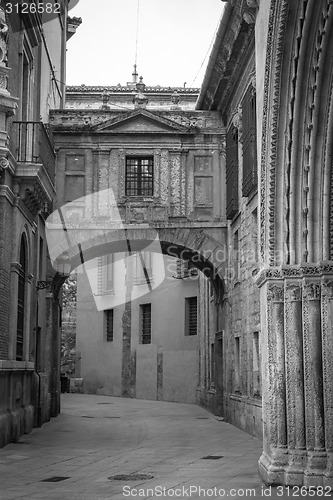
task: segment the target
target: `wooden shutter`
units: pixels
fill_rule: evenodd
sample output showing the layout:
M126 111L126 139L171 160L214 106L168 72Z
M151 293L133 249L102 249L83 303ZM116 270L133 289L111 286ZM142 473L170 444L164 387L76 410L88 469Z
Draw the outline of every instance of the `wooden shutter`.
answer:
M244 97L242 104L242 126L243 148L243 175L242 192L243 196L249 196L253 190L257 189L257 161L256 138L256 103L254 90L251 84Z
M238 211L238 131L233 125L227 133L226 140L226 173L227 195L227 204L226 213L228 219L232 219Z

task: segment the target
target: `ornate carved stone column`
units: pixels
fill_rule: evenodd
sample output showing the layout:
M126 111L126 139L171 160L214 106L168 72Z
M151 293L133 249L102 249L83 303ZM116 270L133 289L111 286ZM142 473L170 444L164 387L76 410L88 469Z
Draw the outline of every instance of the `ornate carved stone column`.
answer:
M315 486L333 486L333 336L333 267L326 265L308 265L304 266L288 266L264 270L257 279L261 295L261 302L263 345L263 400L264 448L259 463L260 474L266 484L275 484Z
M287 407L288 446L290 457L287 472L288 484L297 483L297 476L303 473L306 458L305 443L305 424L304 391L303 346L302 317L302 283L298 282L286 280L285 285L285 328L286 334L285 341L286 363L286 385Z
M258 465L264 480L267 470L276 469L275 482L281 482L284 476L280 472L287 462L286 454L287 442L286 419L285 367L284 336L284 287L282 281L272 281L263 285L261 299L261 308L265 310L265 317L267 328L263 333L263 344L262 348L263 358L262 376L263 384L263 394L264 450Z
M324 277L322 281L321 298L322 332L323 366L324 399L325 417L325 426L326 444L327 460L326 469L324 475L324 485L328 484L332 484L333 478L333 391L333 337L332 333L333 329L333 276L328 277Z
M325 435L324 420L323 379L322 354L321 329L321 284L319 279L308 281L306 278L303 282L303 312L304 344L304 360L305 370L304 377L305 385L306 439L308 455L307 467L305 472L306 476L305 484L309 486L312 485L320 484L319 480L317 476L323 475L326 465Z

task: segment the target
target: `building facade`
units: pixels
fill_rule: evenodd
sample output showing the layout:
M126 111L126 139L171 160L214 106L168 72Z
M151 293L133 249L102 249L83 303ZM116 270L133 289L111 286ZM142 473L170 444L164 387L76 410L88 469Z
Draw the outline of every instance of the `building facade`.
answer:
M58 368L59 356L59 325L58 318L59 306L54 295L55 289L45 288L54 275L49 264L45 228L45 219L52 210L55 197L55 154L49 132L48 118L50 107L62 107L65 97L65 55L68 1L62 1L59 13L51 21L45 13L20 13L10 4L0 7L0 76L0 155L0 271L1 275L0 304L0 446L19 439L20 435L31 430L34 425L40 425L59 412Z
M76 369L76 375L83 378L83 392L115 396L128 396L143 399L160 400L189 403L195 403L198 373L197 364L197 311L198 273L195 268L188 269L188 263L162 254L146 251L130 255L124 254L109 254L90 261L77 269L76 345L76 358L80 364ZM126 286L131 288L131 357L123 360L123 321L125 306L124 298ZM130 267L132 278L129 282L125 283L126 266Z
M199 245L207 246L207 262L211 257L211 248L216 249L224 244L225 219L220 197L224 178L223 157L221 153L223 130L220 118L214 113L195 112L194 108L199 89L147 87L133 74L133 81L122 87L67 87L66 109L52 112L52 125L58 156L58 207L66 227L66 234L55 236L54 261L58 260L57 247L61 248L62 257L70 258L72 269L77 269L77 350L80 357L84 391L171 401L195 402L198 376L198 337L187 333L187 317L190 311L197 313L198 275L197 266L205 272L206 260L196 261ZM132 282L132 291L119 302L121 289L125 294L121 280L130 275L133 264L123 268L119 258L124 249L117 233L112 241L112 228L120 224L134 253L139 249L147 253L150 244L158 243L158 249L151 256L155 279L163 268L166 274L162 282L153 280L153 288L142 296L142 287L147 280ZM98 283L98 263L107 256L114 259L114 284L106 294L91 290L91 279ZM151 308L151 341L144 343L141 336L143 308L149 304ZM192 274L177 280L176 260L192 264ZM109 245L95 241L96 227L109 239ZM108 317L113 325L113 340L107 341ZM78 262L72 257L78 244L84 249ZM108 276L107 267L101 275ZM79 227L80 235L74 236Z
M333 6L331 1L293 0L276 1L249 0L245 2L231 1L227 3L210 59L196 109L220 111L226 127L226 175L229 260L234 262L234 278L228 282L227 303L226 356L233 360L233 369L225 360L226 374L235 395L224 401L226 414L233 423L246 427L246 419L253 397L258 401L262 396L263 452L259 462L259 473L267 484L318 486L333 486L332 452L333 420L332 382L332 166L333 16ZM258 242L256 262L249 258L251 243ZM257 368L261 358L261 390Z

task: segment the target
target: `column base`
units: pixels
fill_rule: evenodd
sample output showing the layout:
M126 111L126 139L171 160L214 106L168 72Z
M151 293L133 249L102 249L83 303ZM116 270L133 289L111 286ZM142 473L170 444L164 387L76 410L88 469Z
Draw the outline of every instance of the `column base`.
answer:
M329 453L329 457L323 452L308 452L300 450L287 450L283 453L278 450L274 450L274 457L269 457L264 451L259 460L259 475L263 482L268 486L285 485L283 486L330 487L333 491L333 457Z

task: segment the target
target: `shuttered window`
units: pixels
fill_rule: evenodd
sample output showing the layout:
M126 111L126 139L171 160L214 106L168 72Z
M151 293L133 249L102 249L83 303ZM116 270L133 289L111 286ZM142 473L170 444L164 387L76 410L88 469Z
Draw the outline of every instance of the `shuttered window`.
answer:
M256 101L253 87L250 85L244 97L242 104L242 127L243 149L243 175L242 192L243 196L249 196L257 187L257 159L256 136Z
M226 214L228 219L232 219L236 215L238 211L238 164L239 166L238 157L238 131L233 125L227 133L226 140L226 169L227 199L227 203Z
M24 340L25 304L26 284L26 260L27 256L25 238L23 235L21 239L20 256L20 266L18 280L18 286L17 309L17 320L16 353L16 360L20 361L23 360L24 348L23 350Z
M113 254L110 254L103 256L98 259L98 272L97 276L98 282L98 294L108 294L113 293Z
M190 297L185 299L185 335L189 336L196 335L197 335L197 297Z
M149 303L147 304L143 304L139 307L141 307L141 343L144 344L151 344L151 304Z

